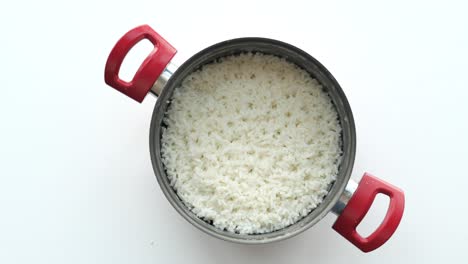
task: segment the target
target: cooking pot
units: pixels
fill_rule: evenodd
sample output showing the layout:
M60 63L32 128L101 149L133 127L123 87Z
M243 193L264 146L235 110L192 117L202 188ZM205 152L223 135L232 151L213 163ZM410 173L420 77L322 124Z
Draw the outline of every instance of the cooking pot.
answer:
M105 83L140 103L149 92L159 97L153 112L150 130L150 154L155 175L164 194L175 209L188 221L201 230L215 237L229 241L248 244L256 244L277 241L292 237L308 229L324 217L330 211L339 215L332 228L364 252L369 252L383 245L392 235L398 226L404 212L404 194L402 190L366 172L360 182L356 183L350 179L355 157L356 141L355 127L352 112L346 97L339 84L327 69L310 55L298 48L280 41L263 38L241 38L229 40L213 45L197 53L179 67L174 66L171 61L176 52L174 48L148 25L142 25L127 32L116 44L109 55L105 68ZM329 95L337 111L342 129L342 159L336 179L329 187L328 193L320 204L306 216L290 226L273 232L260 234L239 234L219 229L199 218L186 207L170 184L161 159L161 140L164 116L173 93L187 75L199 69L204 65L215 61L220 58L245 52L258 52L282 57L308 72L311 76L319 81ZM154 49L143 62L130 82L119 79L119 70L124 58L131 48L143 39L147 39L154 45ZM378 228L369 237L362 237L356 230L379 192L391 198L385 218Z

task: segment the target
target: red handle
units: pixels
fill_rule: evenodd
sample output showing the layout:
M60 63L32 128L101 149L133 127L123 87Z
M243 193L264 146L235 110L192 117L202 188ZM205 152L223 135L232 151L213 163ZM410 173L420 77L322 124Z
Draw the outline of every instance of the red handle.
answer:
M367 173L365 173L356 190L341 214L333 225L333 229L339 233L353 244L364 252L369 252L376 249L385 243L393 234L397 228L403 215L405 199L404 198L404 192L398 188L390 184ZM370 235L366 239L357 233L356 228L360 223L368 211L378 193L382 193L390 197L390 204L386 215L380 226Z
M164 39L150 27L147 25L142 25L131 30L124 35L116 44L109 55L105 68L105 82L110 86L114 88L135 100L141 103L144 98L172 58L173 58L177 51ZM123 81L118 76L121 65L129 50L139 42L146 38L154 45L154 49L150 54L143 62L130 82Z

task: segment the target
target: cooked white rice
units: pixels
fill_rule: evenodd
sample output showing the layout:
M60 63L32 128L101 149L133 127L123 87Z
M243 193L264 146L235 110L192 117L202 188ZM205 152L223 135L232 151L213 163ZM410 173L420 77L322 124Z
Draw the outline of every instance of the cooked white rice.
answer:
M167 127L162 134L162 158L171 184L185 204L199 217L212 223L218 228L242 234L263 233L281 229L296 222L320 204L330 183L336 178L341 155L341 130L335 109L327 93L323 91L321 85L306 72L283 59L269 55L248 53L224 58L189 75L175 91L164 120Z

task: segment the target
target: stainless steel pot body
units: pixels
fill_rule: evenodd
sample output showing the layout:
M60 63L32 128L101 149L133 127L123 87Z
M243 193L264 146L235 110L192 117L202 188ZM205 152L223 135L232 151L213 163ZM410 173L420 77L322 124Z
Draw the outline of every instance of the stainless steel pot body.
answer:
M169 201L180 214L192 224L201 230L211 235L228 241L251 244L272 242L288 238L300 233L312 226L325 216L338 202L350 178L355 156L356 142L356 136L353 115L345 94L336 80L324 66L307 53L289 44L275 40L263 38L241 38L222 42L207 48L194 55L171 74L170 70L166 69L166 77L158 81L152 90L159 90L164 83L164 79L168 78L154 108L150 131L150 150L152 163L156 177L164 193ZM277 231L265 234L243 235L221 230L200 219L185 206L169 183L161 158L161 140L164 115L167 109L174 90L178 87L187 75L199 69L206 64L212 63L220 58L245 52L258 52L282 57L304 69L320 82L330 97L337 110L342 130L342 143L343 157L337 178L329 187L329 192L321 204L301 220L292 225Z

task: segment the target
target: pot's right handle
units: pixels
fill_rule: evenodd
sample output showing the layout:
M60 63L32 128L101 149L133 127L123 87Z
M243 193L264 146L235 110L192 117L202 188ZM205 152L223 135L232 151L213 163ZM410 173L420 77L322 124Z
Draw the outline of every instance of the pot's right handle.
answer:
M176 49L172 46L148 25L143 25L133 29L128 32L116 43L109 56L105 68L105 83L140 103L145 97L176 53ZM134 46L143 39L148 39L154 46L153 50L143 62L130 82L123 81L119 76L119 71L122 63L125 57L130 50Z
M400 189L378 178L366 173L355 190L345 191L344 196L353 196L345 198L347 203L344 207L343 201L340 201L334 209L339 215L332 228L339 233L353 244L364 252L369 252L376 249L382 245L393 235L399 224L403 214L405 201L404 196L404 192ZM370 208L377 194L380 193L389 196L390 200L388 211L383 221L377 229L370 235L366 238L357 233L356 229Z

